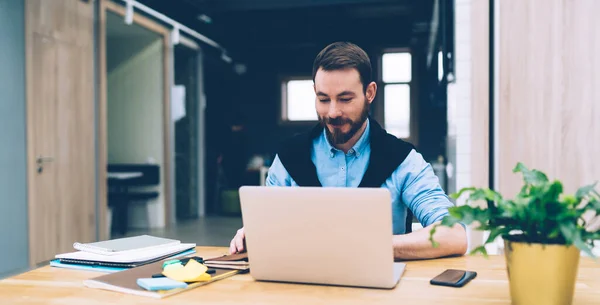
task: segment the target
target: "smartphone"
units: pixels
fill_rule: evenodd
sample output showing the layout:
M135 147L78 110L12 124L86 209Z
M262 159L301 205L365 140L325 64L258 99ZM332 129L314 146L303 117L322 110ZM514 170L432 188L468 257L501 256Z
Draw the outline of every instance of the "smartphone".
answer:
M454 287L462 287L471 280L476 277L477 273L473 271L460 270L454 269L448 269L443 272L430 280L430 284L434 285L438 285Z

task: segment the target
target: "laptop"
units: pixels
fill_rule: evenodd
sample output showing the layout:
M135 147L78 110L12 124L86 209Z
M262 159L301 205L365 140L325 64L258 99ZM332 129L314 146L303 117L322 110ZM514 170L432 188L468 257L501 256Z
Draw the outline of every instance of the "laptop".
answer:
M242 186L239 191L251 275L255 280L299 283L378 288L395 288L405 268L405 263L394 263L392 240L391 196L388 190L383 188L292 187L256 186Z

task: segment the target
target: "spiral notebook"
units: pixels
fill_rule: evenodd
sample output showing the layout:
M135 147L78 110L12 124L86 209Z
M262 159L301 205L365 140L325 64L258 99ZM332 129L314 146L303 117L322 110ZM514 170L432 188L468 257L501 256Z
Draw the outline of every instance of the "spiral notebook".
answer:
M116 255L124 252L131 251L147 250L159 248L170 247L180 244L179 240L163 238L147 235L138 236L115 239L90 243L74 243L73 246L76 250L103 255Z
M81 251L61 254L56 255L55 258L59 260L60 263L67 264L92 265L109 267L128 268L132 268L158 261L176 255L180 255L187 252L194 253L196 244L194 243L184 243L177 245L168 247L154 248L149 250L135 251L127 251L117 255L103 255Z
M50 262L50 266L60 268L95 271L106 273L110 273L117 272L155 262L166 258L173 259L193 254L196 252L193 248L188 250L170 255L163 256L150 260L126 263L95 261L72 259L55 259ZM115 256L107 256L111 258Z
M111 255L104 255L85 251L81 251L58 254L54 257L59 259L64 263L81 263L88 262L89 264L97 262L118 264L122 265L111 265L105 264L105 266L122 267L127 264L140 263L147 263L152 260L166 257L196 248L196 243L183 243L172 246L166 246L149 248L145 248L141 250L122 251L117 254Z

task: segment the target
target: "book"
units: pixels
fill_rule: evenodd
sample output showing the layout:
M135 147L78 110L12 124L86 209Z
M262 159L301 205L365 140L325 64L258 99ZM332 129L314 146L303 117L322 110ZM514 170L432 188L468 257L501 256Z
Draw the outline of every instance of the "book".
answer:
M136 251L126 251L119 254L111 255L104 255L81 251L61 254L56 255L55 258L60 260L61 263L70 264L96 265L100 266L111 267L132 268L151 263L164 259L183 252L195 249L196 243L183 243L174 246L158 248L144 249Z
M135 251L152 249L173 246L180 244L179 240L163 238L147 235L138 236L115 239L90 243L74 243L73 246L76 250L92 253L106 255L117 255L124 252L131 251Z
M218 281L234 275L240 273L240 270L217 269L215 273L211 275L211 279L209 281L189 283L186 288L176 288L167 290L149 291L139 286L137 280L141 278L150 278L155 274L161 273L163 261L159 261L154 263L134 268L119 272L104 275L84 281L83 285L89 288L106 290L135 295L140 296L160 299L170 296Z

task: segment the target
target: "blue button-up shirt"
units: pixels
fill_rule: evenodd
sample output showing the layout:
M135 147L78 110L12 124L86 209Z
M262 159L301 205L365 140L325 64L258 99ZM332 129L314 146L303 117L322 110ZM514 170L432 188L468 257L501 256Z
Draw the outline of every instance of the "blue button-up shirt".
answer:
M385 182L381 187L387 188L391 194L393 225L393 235L406 233L405 222L408 207L424 227L428 226L448 215L448 208L453 205L440 186L439 181L430 164L423 159L422 155L413 149L406 158ZM311 158L316 167L318 179L324 187L358 187L368 166L371 151L369 138L370 126L367 120L367 125L363 134L354 146L346 153L333 147L328 141L324 129L322 135L314 139ZM289 174L277 156L276 156L267 176L266 185L271 186L298 186Z

